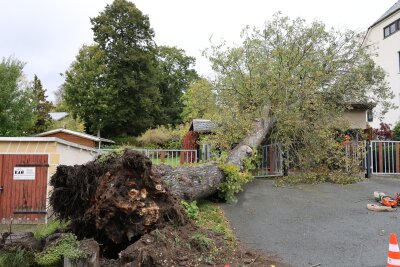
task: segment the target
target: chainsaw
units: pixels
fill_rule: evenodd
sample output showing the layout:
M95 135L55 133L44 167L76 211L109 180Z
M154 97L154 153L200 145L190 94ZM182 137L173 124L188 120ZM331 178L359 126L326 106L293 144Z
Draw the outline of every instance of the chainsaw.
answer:
M396 197L394 198L391 197L382 192L379 192L375 191L374 193L374 197L376 201L385 206L394 208L397 207L398 203L400 200L400 194L398 193L396 193Z

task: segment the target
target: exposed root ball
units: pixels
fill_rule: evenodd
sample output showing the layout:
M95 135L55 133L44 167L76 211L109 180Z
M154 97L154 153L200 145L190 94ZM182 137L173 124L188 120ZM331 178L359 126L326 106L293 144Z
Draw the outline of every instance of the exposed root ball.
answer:
M183 212L177 200L169 193L160 177L153 174L151 161L143 155L131 150L125 150L121 157L102 162L91 162L85 165L72 167L60 166L51 179L51 185L55 187L50 202L54 210L60 217L72 220L72 229L80 238L87 237L93 237L102 244L104 244L104 249L112 254L113 249L127 246L137 240L143 235L156 228L161 228L168 224L184 225L185 221Z

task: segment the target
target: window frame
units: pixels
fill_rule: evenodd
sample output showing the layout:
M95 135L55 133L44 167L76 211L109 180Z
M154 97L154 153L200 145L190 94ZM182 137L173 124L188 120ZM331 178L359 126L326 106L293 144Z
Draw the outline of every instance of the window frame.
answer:
M399 66L398 72L400 75L400 51L398 51L398 68Z
M397 20L384 27L383 30L384 39L392 35L400 30L400 19ZM391 28L394 26L394 29Z

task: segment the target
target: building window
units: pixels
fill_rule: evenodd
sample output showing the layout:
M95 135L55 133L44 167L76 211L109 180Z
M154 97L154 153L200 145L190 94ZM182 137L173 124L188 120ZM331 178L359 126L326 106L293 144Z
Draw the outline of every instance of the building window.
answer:
M400 19L398 20L397 20L384 28L384 38L385 38L400 30Z
M386 27L384 30L384 37L388 37L390 35L390 31L389 27Z

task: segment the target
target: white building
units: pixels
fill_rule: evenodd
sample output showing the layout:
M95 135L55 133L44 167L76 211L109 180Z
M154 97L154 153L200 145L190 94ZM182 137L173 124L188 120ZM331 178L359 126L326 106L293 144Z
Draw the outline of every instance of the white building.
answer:
M364 45L372 45L373 49L372 54L374 61L386 71L388 75L387 80L395 96L394 103L400 106L400 29L400 1L397 1L394 5L381 16L368 30L364 40ZM390 111L385 115L384 122L394 124L400 120L400 108ZM376 120L374 124L378 123Z

